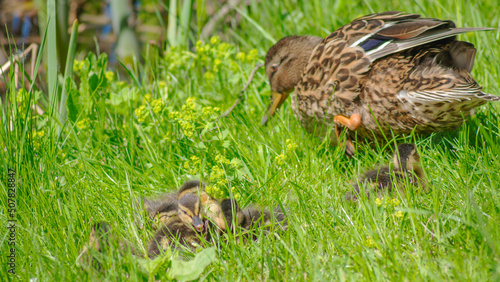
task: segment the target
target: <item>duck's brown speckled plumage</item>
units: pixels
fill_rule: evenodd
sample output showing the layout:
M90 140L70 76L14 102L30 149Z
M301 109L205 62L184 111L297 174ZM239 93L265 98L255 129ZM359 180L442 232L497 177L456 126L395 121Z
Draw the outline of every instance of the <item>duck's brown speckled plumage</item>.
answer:
M270 49L266 58L266 70L273 92L287 95L294 89L283 85L296 85L292 101L292 107L295 115L309 132L324 135L333 123L335 117L339 115L349 117L357 113L361 119L361 124L356 130L358 134L369 139L380 138L385 135L409 133L413 130L424 134L456 128L470 115L472 110L488 101L499 100L499 97L483 93L481 88L469 74L474 61L475 50L472 44L455 40L455 35L469 31L486 30L481 28L455 28L454 22L422 18L418 15L398 12L387 12L361 17L335 31L310 50L300 47L293 48L297 37L288 37L283 39ZM291 68L289 61L296 57L302 58L306 54L310 54L307 63ZM311 44L305 46L312 46L318 39L314 37L308 37ZM294 74L301 73L299 80L293 80Z

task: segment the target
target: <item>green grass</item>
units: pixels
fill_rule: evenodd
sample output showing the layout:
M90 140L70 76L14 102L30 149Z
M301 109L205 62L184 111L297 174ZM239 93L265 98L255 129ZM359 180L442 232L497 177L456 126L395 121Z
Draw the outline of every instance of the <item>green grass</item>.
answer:
M86 271L77 265L77 257L88 239L91 223L103 220L110 222L118 234L143 250L152 234L135 226L134 199L171 191L188 179L202 178L211 182L215 193L239 194L241 205L253 204L270 207L282 204L289 208L290 228L279 236L262 234L257 241L244 245L231 240L216 251L218 259L202 273L202 279L241 280L480 280L499 280L500 222L500 104L482 106L473 117L457 131L405 140L417 143L430 190L428 194L392 195L399 203L379 206L373 198L353 205L342 200L356 176L372 167L389 162L390 152L361 145L353 158L345 157L343 151L307 134L294 117L289 101L265 128L258 125L267 105L270 90L261 68L246 94L247 100L227 118L216 120L214 106L224 110L233 103L255 63L262 60L273 39L292 34L313 34L323 36L360 15L389 10L401 10L455 21L458 26L500 27L500 7L491 1L456 1L287 1L259 1L238 12L244 15L239 26L226 25L220 33L222 40L231 42L224 53L216 51L222 43L208 43L190 54L177 49L163 57L154 50L150 50L143 66L130 72L134 79L112 77L106 71L106 56L90 56L75 65L76 82L68 84L68 120L60 139L55 134L58 123L51 116L31 113L28 103L37 103L49 113L47 94L36 90L19 93L24 99L16 98L18 91L11 86L1 112L0 188L0 225L7 226L7 168L16 169L17 175L16 272L23 281L36 277L41 281L87 280L99 278L117 280L126 272L132 280L143 280L146 276L131 255L111 256L103 272ZM497 31L462 35L461 39L473 42L478 50L473 75L486 92L499 95L500 68L496 59L500 57L499 35ZM1 253L0 265L2 280L16 278L7 273L7 229L2 227L0 235ZM191 109L181 108L189 97L196 97ZM254 47L259 52L256 59L249 53ZM220 66L214 70L215 60L220 60ZM159 270L156 278L166 279ZM399 210L404 214L402 218L395 216Z

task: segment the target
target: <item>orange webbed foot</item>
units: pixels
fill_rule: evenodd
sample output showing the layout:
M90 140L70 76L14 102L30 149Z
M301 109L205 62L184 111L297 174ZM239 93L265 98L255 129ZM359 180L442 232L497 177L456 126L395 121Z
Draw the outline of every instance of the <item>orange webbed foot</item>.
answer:
M335 116L334 118L334 122L338 124L348 128L349 130L354 131L360 127L361 123L361 118L359 114L353 114L348 118L344 116L340 115Z

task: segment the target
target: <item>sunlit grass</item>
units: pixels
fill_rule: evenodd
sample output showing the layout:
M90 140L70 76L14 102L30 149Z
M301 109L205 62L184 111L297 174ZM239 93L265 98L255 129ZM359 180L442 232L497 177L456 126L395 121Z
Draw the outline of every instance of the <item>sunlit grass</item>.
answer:
M322 36L355 18L371 12L398 10L454 20L458 26L500 27L500 9L496 3L459 1L414 1L410 3L371 1L260 1L236 12L244 14L239 26L225 26L219 38L194 45L193 51L172 50L164 56L152 50L141 68L129 71L128 83L117 73L109 73L106 56L92 56L74 64L75 82L68 86L68 121L59 140L48 127L56 119L31 113L25 118L17 109L29 109L26 100L50 108L44 95L35 91L22 102L16 100L19 91L12 86L2 107L1 137L1 172L13 167L17 170L17 205L16 270L21 279L57 280L118 279L126 271L131 279L145 279L131 255L112 257L103 272L85 271L77 265L77 258L88 238L91 224L103 220L111 223L117 233L143 251L152 233L136 227L136 199L173 190L191 177L209 180L218 194L239 196L241 206L253 204L272 208L279 204L286 206L290 221L289 230L278 235L261 233L258 240L245 245L231 239L217 251L218 260L206 269L201 278L228 280L388 280L498 280L500 181L500 119L497 104L482 106L473 118L456 131L406 141L416 141L431 192L405 196L392 194L383 199L370 198L353 205L342 200L355 177L370 168L389 163L390 152L362 144L354 158L345 157L343 151L307 134L293 116L288 102L266 127L258 125L270 94L263 69L258 72L246 94L246 100L226 119L213 118L233 103L255 64L263 59L272 39L292 34L313 34ZM460 37L474 43L478 50L473 75L488 93L499 94L499 68L496 58L500 57L499 31L467 34ZM8 277L4 253L8 253L6 229L2 229L2 277ZM2 173L0 201L6 208L6 174ZM5 227L7 218L5 208L0 221Z

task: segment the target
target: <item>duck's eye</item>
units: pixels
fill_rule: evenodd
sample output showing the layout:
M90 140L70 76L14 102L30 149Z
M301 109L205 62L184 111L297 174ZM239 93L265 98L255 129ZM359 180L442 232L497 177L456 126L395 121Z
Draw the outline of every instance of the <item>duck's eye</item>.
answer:
M278 69L278 65L277 64L273 64L272 66L271 64L271 68L272 72L276 72Z

